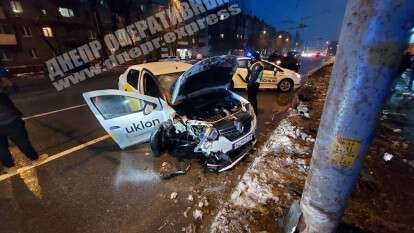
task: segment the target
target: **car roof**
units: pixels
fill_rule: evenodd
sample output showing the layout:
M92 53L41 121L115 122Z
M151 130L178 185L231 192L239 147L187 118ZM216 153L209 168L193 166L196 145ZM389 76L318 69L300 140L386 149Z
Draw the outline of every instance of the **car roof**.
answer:
M263 60L261 61L272 65L280 69L285 71L286 69L274 63L267 60ZM251 58L247 57L239 57L237 58L240 62L240 60L251 60Z
M145 63L137 65L131 66L128 68L138 70L145 69L149 70L151 73L157 76L162 75L174 73L183 72L189 69L193 65L186 63L182 62L170 61L166 61L164 62L157 62Z

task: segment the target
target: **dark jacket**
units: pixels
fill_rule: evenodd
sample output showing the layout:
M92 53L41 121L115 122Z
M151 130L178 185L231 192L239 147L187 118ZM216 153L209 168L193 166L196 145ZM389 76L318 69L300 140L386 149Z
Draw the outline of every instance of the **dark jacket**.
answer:
M11 100L8 94L0 92L0 125L3 126L7 125L18 119L21 119L22 115L22 114L17 108Z

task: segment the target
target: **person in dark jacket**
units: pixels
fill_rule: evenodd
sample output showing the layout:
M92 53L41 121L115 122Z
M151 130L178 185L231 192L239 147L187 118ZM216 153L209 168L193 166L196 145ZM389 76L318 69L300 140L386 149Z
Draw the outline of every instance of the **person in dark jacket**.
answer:
M15 165L13 158L9 150L9 145L8 140L10 139L30 160L35 161L40 158L30 142L28 135L26 130L24 121L22 119L22 114L13 103L8 95L13 86L10 80L4 77L0 77L0 160L4 167L7 172L11 172Z
M256 52L256 53L253 54L251 62L252 64L249 68L247 78L242 80L247 83L248 96L248 100L252 105L256 114L258 113L258 108L257 95L259 91L260 83L263 77L264 67L264 65L261 60L260 54Z

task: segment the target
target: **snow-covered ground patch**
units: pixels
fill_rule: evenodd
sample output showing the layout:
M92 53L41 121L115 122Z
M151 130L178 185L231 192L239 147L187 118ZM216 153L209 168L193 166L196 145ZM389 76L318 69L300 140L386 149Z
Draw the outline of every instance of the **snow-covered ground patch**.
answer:
M211 233L261 232L255 228L260 227L260 222L262 217L257 218L256 213L266 214L264 206L275 204L287 208L291 202L299 197L302 186L296 184L303 184L305 175L309 167L306 157L310 157L311 148L305 144L315 141L314 139L290 123L288 119L284 119L279 125L269 138L263 147L259 150L258 155L248 169L233 192L229 201L217 215L211 227ZM286 210L279 207L280 215ZM252 222L256 226L251 226Z

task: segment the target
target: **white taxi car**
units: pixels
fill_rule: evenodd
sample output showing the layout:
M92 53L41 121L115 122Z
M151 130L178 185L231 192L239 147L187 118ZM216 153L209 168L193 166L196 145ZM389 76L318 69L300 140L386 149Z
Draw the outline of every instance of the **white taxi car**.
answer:
M288 69L283 68L275 64L268 61L263 60L264 68L263 78L260 84L260 89L277 89L283 92L288 92L298 88L303 84L303 80L300 74ZM248 68L251 64L251 58L245 57L242 58L238 58L238 68L233 78L232 87L235 89L245 89L247 86L243 79L247 78L248 72Z
M175 62L160 62L144 64L130 67L119 78L119 90L103 90L84 93L84 99L102 126L122 149L141 143L149 142L154 155L159 155L166 151L182 153L201 158L204 166L211 171L221 172L230 169L245 157L255 143L256 135L256 116L252 107L249 102L240 96L230 91L228 87L237 68L237 59L233 56L220 56L204 60L192 66L188 64Z

